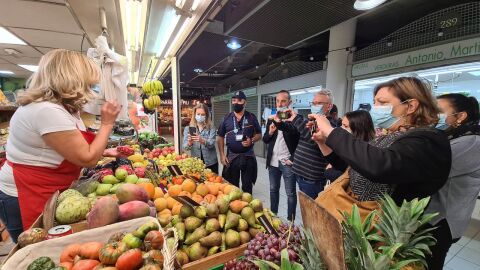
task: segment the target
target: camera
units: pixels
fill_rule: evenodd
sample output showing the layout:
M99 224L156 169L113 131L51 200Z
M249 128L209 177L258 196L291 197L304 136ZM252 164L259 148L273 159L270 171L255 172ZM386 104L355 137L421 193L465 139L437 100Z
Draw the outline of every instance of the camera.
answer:
M285 120L291 118L292 115L290 111L278 111L276 115L280 120Z

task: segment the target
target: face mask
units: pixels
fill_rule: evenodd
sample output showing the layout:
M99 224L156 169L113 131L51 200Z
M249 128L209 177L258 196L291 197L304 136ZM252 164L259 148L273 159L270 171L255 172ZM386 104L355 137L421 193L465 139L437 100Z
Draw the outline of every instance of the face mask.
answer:
M323 115L323 105L311 105L311 113L314 114Z
M387 105L383 106L373 106L370 112L371 118L372 116L373 123L376 128L380 128L387 129L391 127L401 119L399 118L394 116L392 113L394 106L390 105ZM409 101L410 100L407 100L399 104L400 105L405 103Z
M101 90L100 85L101 84L92 84L94 85L90 85L92 86L90 87L92 91L98 94L99 94Z
M239 112L243 111L244 107L244 104L240 104L237 103L233 104L233 108L236 113L241 113Z
M288 106L283 106L285 107L279 107L278 106L277 111L284 111L288 110Z
M202 123L205 122L206 118L206 116L200 115L197 114L195 117L195 118L198 123Z
M446 123L446 119L447 115L445 114L439 114L439 119L438 123L435 128L440 130L444 130L448 129L449 125Z

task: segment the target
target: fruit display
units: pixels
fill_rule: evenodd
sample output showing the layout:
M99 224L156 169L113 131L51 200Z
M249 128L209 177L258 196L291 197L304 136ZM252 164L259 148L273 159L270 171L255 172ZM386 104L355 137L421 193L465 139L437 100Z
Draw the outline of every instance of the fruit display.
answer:
M161 100L159 96L157 95L153 95L143 100L143 104L145 108L149 110L153 110L158 107L161 103Z
M156 110L158 110L159 118L159 125L165 127L174 125L173 124L173 109L172 105L162 105ZM187 126L190 122L193 112L192 107L190 106L182 106L181 112L182 126Z
M41 228L31 228L21 233L18 238L18 244L20 248L24 247L28 245L43 241L45 240L47 236L47 232L45 229Z
M149 113L153 111L161 104L161 100L159 96L163 93L163 84L159 81L148 81L143 84L142 89L143 94L142 96L144 108L146 109L144 112Z
M164 138L153 132L141 132L139 135L138 141L141 146L145 149L153 150L156 146L160 144L165 145L169 143L164 139Z
M38 258L31 262L27 269L30 270L50 270L63 269L82 270L86 269L90 270L97 269L134 270L159 270L163 268L164 258L162 250L164 246L164 234L160 229L157 222L151 221L140 226L134 231L127 233L116 233L110 236L110 239L106 243L102 242L71 243L64 248L59 257L58 267L51 258L44 256Z

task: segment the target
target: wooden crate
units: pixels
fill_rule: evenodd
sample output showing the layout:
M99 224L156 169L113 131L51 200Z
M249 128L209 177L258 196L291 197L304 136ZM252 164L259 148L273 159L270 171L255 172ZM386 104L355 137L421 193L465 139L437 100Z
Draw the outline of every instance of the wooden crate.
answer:
M223 252L218 253L196 261L183 265L182 270L207 270L211 268L227 262L233 259L235 259L243 255L245 250L247 249L248 243L246 243L236 248L230 249Z

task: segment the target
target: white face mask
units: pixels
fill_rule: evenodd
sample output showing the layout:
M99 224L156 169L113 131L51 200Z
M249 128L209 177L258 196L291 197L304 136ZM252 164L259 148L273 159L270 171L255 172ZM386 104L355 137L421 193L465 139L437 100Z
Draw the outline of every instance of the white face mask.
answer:
M206 116L197 114L196 113L195 118L198 123L204 123L206 119Z

